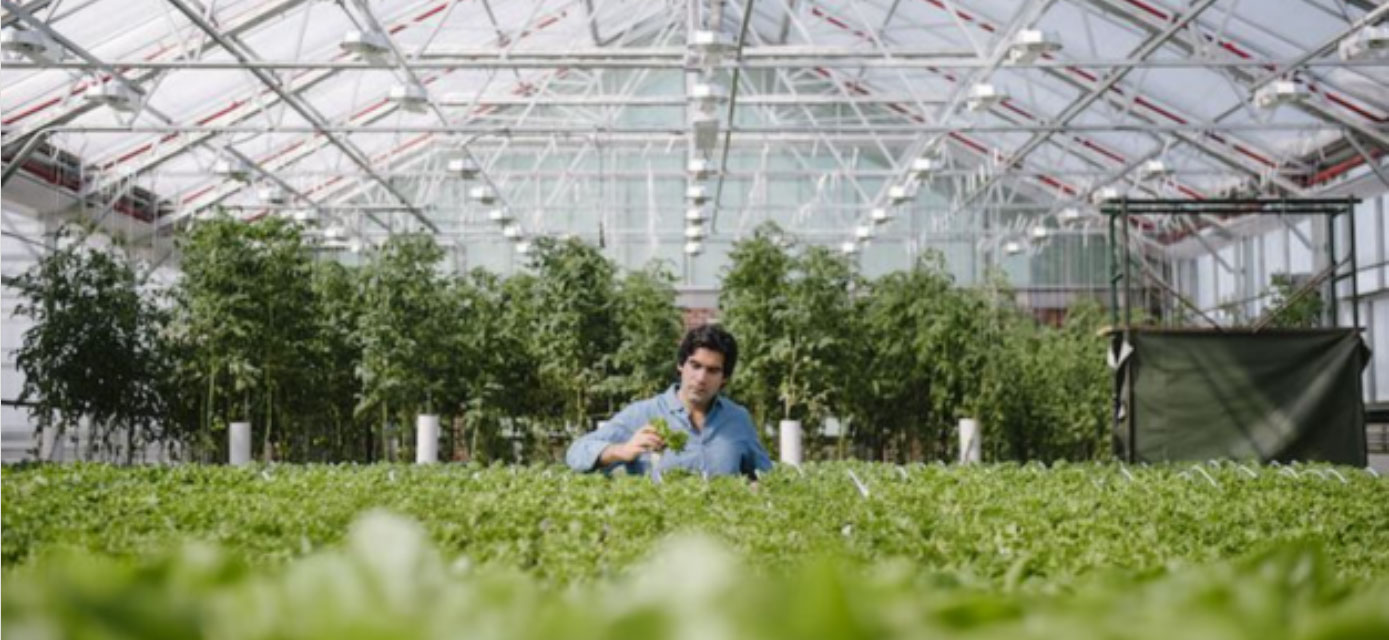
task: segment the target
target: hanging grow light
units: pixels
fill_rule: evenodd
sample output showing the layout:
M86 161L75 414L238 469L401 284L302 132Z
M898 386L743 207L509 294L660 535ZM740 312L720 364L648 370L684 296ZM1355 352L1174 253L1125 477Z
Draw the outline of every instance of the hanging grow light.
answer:
M449 175L465 180L470 180L476 178L481 170L470 159L464 158L455 158L449 160L447 164L447 171Z
M226 178L244 182L249 181L255 172L251 166L239 158L224 158L216 161L212 168L212 172L216 175Z
M107 106L117 110L126 112L133 111L138 102L138 95L126 85L116 80L111 80L91 85L84 93L84 98L87 102Z
M347 32L339 43L340 48L356 55L366 57L381 56L386 54L389 50L389 45L385 35L377 31L365 31L353 30Z
M38 62L49 62L61 56L61 50L58 44L44 32L19 29L5 29L0 35L0 50L6 51L24 56Z
M479 185L471 188L468 193L469 198L482 204L493 204L496 200L496 194L488 185Z
M391 86L388 95L388 100L406 110L414 112L424 112L428 103L428 95L424 87L414 83Z
M702 205L709 201L710 195L708 188L703 185L690 185L686 191L686 197L692 204L697 206Z
M1036 29L1025 29L1018 32L1009 48L1007 58L1008 62L1016 64L1032 62L1044 54L1053 53L1060 50L1062 46L1058 39L1053 35Z
M691 158L688 162L687 169L691 179L698 180L703 180L709 178L713 172L713 166L706 158Z
M1305 101L1309 96L1308 92L1296 82L1291 80L1275 80L1256 91L1253 97L1253 101L1256 106L1263 109L1271 109L1284 104L1292 104Z
M982 111L992 107L1008 97L992 85L987 83L980 83L971 87L966 103L967 110L976 111Z

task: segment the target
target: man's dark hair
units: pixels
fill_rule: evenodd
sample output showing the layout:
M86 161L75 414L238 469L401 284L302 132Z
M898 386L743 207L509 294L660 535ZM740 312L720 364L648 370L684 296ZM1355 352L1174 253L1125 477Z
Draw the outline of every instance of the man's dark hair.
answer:
M735 338L718 324L705 324L688 331L684 337L679 347L677 364L682 367L690 355L700 348L704 348L722 354L724 358L724 378L731 378L736 364L738 350Z

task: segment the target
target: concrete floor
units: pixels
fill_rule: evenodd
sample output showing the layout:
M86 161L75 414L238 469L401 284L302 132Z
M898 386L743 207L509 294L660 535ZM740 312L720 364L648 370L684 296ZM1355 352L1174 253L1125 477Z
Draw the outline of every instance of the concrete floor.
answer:
M1369 466L1373 468L1378 472L1382 474L1389 475L1389 454L1369 454Z

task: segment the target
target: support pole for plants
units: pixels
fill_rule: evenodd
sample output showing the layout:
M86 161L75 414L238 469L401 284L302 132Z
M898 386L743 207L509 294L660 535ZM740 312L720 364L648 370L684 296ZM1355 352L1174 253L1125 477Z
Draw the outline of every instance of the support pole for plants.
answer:
M40 437L39 454L39 459L45 461L52 461L56 459L56 450L58 446L58 430L57 426L53 424L42 426Z
M438 462L438 449L440 429L440 420L439 415L419 414L417 420L416 464L434 464Z
M961 418L959 422L959 464L976 464L982 461L981 450L981 440L977 420L970 418Z
M233 466L243 466L249 464L251 460L251 422L232 422L229 426L229 464Z
M780 423L779 456L782 463L797 465L802 463L802 450L803 432L801 422L793 420L782 420Z

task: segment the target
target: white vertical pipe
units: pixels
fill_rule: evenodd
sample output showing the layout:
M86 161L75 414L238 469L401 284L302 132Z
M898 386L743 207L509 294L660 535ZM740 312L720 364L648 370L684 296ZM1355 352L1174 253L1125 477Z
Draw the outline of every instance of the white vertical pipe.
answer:
M40 436L39 455L39 459L43 461L51 461L56 459L57 435L58 428L54 425L49 425L42 428Z
M89 415L83 414L78 420L75 442L76 442L75 460L90 461L95 454L93 433L91 419Z
M964 464L981 463L981 441L977 420L970 418L961 418L959 422L959 463Z
M803 434L801 422L793 420L782 420L779 425L780 429L779 447L780 451L780 462L788 464L799 465L802 461L802 450Z
M419 414L417 420L416 464L433 464L438 462L438 445L440 430L440 420L439 415Z
M229 464L233 466L241 466L249 464L251 460L251 422L232 422L229 426Z

